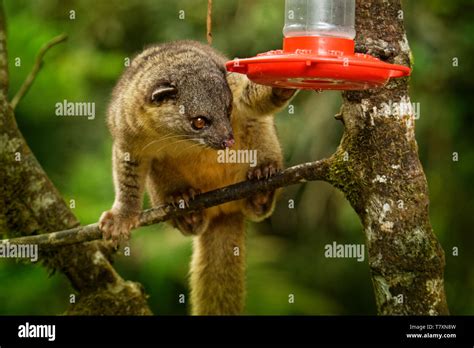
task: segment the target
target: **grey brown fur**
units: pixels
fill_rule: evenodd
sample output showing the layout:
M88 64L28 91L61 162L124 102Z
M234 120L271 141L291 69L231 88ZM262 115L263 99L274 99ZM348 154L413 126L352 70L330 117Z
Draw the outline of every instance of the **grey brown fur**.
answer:
M294 94L293 90L275 89L254 84L242 75L226 73L224 65L226 58L208 46L193 41L181 41L150 47L137 56L123 75L114 90L108 113L108 124L113 137L113 172L116 197L112 208L102 214L99 224L105 238L117 241L129 238L130 230L137 225L145 187L154 206L170 202L184 207L194 195L248 179L257 179L272 175L283 167L281 150L275 131L272 114L282 108ZM258 222L270 215L275 204L276 192L256 193L252 198L228 203L173 219L172 224L185 234L195 235L193 256L191 264L191 300L193 314L239 314L243 311L245 286L245 240L244 217ZM239 149L257 150L258 165L253 169L246 163L217 163L217 150L232 146L233 151ZM206 127L194 130L193 125L201 125L205 117Z

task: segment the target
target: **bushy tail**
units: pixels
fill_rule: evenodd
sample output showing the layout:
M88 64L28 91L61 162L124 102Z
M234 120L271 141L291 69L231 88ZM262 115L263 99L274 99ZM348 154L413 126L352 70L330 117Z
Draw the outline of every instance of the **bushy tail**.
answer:
M240 212L232 214L220 215L212 220L208 228L205 232L194 239L194 251L191 266L191 302L193 315L236 315L242 313L245 299L245 228L244 217Z

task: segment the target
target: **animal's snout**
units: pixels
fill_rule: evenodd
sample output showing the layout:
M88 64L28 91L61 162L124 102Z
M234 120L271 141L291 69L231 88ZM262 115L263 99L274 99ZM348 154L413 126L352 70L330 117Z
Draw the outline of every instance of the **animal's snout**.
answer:
M222 141L222 148L228 148L232 147L235 143L235 141L232 132L228 137L228 138Z

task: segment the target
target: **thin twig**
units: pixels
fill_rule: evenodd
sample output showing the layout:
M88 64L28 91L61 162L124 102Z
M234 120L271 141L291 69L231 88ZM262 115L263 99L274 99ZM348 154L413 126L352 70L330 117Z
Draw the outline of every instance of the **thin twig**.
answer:
M25 95L28 91L35 79L37 75L41 68L43 61L43 59L48 50L54 46L67 40L67 34L61 34L50 41L43 46L40 50L35 60L32 70L27 77L23 84L18 91L12 100L10 104L13 110L14 110L20 101Z
M189 202L189 207L183 209L169 205L149 209L142 212L140 218L140 227L152 225L189 212L214 206L227 202L241 199L249 197L257 192L274 190L278 188L309 181L321 180L328 181L331 158L318 161L301 164L291 167L281 172L270 178L263 180L252 180L242 182L198 195L195 199ZM81 226L67 230L30 236L1 240L0 243L11 244L37 244L46 247L54 247L96 240L102 238L102 232L99 230L97 222L86 226Z
M207 41L209 45L212 45L212 0L208 0L207 13L207 31L206 35L207 37Z

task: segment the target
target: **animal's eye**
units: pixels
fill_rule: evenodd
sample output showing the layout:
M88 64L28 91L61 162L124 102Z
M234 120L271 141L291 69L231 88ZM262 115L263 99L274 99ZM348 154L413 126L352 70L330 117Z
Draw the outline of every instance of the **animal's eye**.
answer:
M196 117L191 120L191 122L193 129L197 130L201 130L210 124L210 122L207 118L203 117Z
M174 98L176 96L177 92L177 88L171 85L167 84L163 85L161 85L154 89L152 93L150 98L151 102L156 103L154 104L159 104L168 99Z

